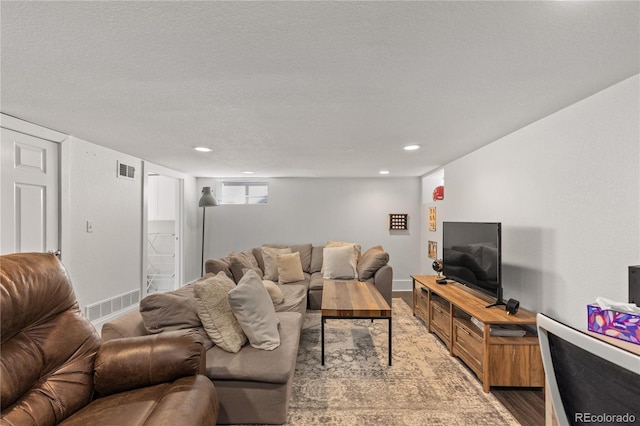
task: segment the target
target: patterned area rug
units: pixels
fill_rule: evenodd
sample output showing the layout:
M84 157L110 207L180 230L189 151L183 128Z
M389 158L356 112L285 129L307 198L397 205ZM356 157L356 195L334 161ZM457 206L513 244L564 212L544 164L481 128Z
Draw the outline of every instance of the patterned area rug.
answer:
M410 307L400 299L393 299L393 365L388 367L388 321L381 320L327 320L325 327L325 366L321 365L320 311L308 311L304 323L288 416L288 425L368 425L372 424L397 425L513 425L519 424L493 395L484 393L478 379L454 358L450 356L444 345L428 332L424 324L413 316Z

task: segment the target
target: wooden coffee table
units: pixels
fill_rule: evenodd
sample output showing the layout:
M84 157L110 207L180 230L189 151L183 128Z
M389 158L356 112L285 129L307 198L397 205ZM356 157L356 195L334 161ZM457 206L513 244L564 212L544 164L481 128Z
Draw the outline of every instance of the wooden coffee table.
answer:
M321 361L324 366L325 341L324 337L325 321L329 319L388 319L388 355L389 365L392 365L392 315L391 308L384 298L373 284L368 282L324 280L321 309Z

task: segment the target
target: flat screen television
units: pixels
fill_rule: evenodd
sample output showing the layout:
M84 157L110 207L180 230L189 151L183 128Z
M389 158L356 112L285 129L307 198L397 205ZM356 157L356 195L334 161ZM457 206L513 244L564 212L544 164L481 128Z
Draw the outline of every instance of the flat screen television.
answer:
M457 222L443 222L443 273L446 278L457 282L481 292L495 299L495 303L488 306L503 305L502 294L501 269L501 223Z

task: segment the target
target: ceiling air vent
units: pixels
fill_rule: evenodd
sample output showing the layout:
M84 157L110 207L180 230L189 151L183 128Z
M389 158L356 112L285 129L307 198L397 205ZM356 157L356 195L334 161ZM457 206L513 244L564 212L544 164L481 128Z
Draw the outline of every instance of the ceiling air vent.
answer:
M135 179L135 167L118 161L118 177L133 180Z

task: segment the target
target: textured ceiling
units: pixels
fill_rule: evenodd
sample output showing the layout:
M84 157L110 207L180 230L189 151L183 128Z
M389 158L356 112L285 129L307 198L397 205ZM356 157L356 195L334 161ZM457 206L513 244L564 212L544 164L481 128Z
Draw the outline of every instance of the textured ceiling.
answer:
M376 176L380 169L390 169L390 176L419 176L639 72L639 3L607 1L549 2L212 2L13 2L1 1L1 112L196 176L238 176L247 169L259 176ZM402 151L403 144L418 143L424 147L415 153ZM198 144L212 147L214 152L202 154L191 149Z

